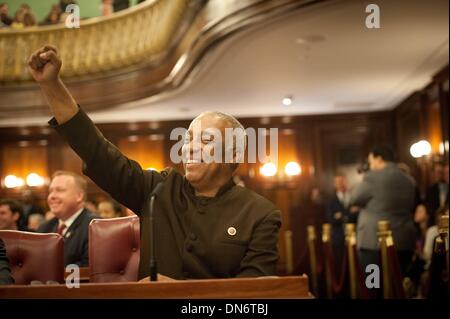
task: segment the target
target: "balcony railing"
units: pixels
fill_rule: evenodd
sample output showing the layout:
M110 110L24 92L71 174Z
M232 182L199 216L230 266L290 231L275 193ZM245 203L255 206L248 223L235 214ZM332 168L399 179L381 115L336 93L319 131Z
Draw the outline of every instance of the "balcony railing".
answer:
M46 44L52 44L58 47L64 63L62 69L62 76L67 77L89 75L122 68L144 61L150 61L159 57L167 50L181 20L189 0L150 0L107 17L98 17L80 21L80 28L66 28L65 24L30 27L20 30L0 29L0 81L25 81L30 79L26 63L31 53Z

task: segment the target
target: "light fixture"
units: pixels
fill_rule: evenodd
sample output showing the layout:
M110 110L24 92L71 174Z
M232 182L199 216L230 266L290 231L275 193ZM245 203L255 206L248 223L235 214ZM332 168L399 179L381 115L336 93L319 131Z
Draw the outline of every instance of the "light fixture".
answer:
M292 96L287 96L282 99L282 104L285 106L290 106L292 104L293 100Z
M4 180L4 183L5 187L9 188L13 188L20 187L24 185L24 182L22 178L18 178L17 176L13 175L7 175Z
M285 171L286 175L291 176L300 175L301 173L301 167L297 162L291 161L293 162L288 162L285 167Z
M267 177L271 177L276 175L277 171L277 167L274 163L270 162L266 163L260 168L260 174Z
M429 142L425 140L421 140L421 141L414 143L410 148L410 154L415 158L419 158L425 156L430 155L431 151L431 146Z
M441 155L445 155L443 154L448 153L449 149L449 142L447 141L443 142L442 141L439 145L439 154Z
M27 185L31 187L35 187L44 185L44 178L39 175L36 173L31 173L27 176L26 181Z

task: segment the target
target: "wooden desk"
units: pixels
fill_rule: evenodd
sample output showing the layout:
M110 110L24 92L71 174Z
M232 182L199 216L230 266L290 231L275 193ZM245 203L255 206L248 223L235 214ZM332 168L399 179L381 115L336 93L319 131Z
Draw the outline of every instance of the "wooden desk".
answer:
M166 282L156 282L140 283L136 282L126 283L114 283L96 284L92 283L80 284L80 288L69 289L64 285L45 285L31 286L17 285L0 287L0 299L34 298L41 299L55 298L70 299L106 299L110 298L137 299L161 298L184 299L209 299L213 298L222 299L244 299L259 298L263 299L276 298L290 299L295 298L311 298L308 289L308 279L305 275L298 277L269 277L234 279L202 280L193 280Z

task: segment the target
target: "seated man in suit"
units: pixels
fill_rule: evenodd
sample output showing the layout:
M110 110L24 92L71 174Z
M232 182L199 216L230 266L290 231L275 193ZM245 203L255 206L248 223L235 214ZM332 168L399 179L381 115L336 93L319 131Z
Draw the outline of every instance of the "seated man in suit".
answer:
M3 240L0 237L0 285L14 284L14 280L12 277L10 273L9 261L7 257L5 248Z
M0 201L0 230L24 230L19 227L20 220L23 212L22 205L18 201L10 199L4 199Z
M31 74L40 85L55 118L49 122L84 161L84 172L116 200L140 216L141 224L141 239L139 279L149 275L150 246L149 199L152 192L159 183L164 183L156 202L154 220L155 252L160 274L176 279L201 278L224 278L275 275L278 256L277 245L281 220L279 210L268 200L248 189L235 185L232 178L238 164L214 160L210 162L195 160L197 154L202 154L214 141L209 133L213 129L223 134L226 128L243 128L234 117L218 112L203 113L192 122L183 144L183 153L189 161L184 160L185 176L170 168L160 172L142 169L138 163L125 157L114 145L107 141L85 113L79 108L59 77L59 71L62 63L56 48L47 45L31 56L29 63ZM233 147L233 156L240 151ZM201 130L195 131L195 126L201 126Z
M88 236L89 224L91 220L97 217L84 208L84 202L86 198L86 182L83 177L71 172L65 171L57 171L53 176L49 188L49 192L47 200L50 209L55 217L42 225L37 232L46 233L58 233L64 237L64 262L66 266L69 264L76 264L81 267L88 267Z

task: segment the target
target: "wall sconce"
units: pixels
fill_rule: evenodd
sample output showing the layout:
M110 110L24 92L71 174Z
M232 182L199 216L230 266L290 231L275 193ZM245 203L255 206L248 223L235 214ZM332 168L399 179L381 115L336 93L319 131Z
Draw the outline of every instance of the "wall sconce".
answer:
M296 162L290 162L286 164L285 169L285 174L288 176L293 176L300 175L302 171L301 168L301 166Z
M277 173L277 167L274 163L270 162L266 163L260 168L260 174L266 177L272 177L276 175Z
M7 175L4 180L4 186L7 188L14 188L21 187L25 184L23 179L18 177L14 175Z
M4 187L9 188L19 188L24 186L25 184L30 187L37 187L42 186L46 183L45 179L36 173L30 173L26 178L25 180L22 178L11 174L6 176L3 182Z
M420 158L424 156L427 156L431 154L431 146L429 142L425 140L421 140L421 141L414 143L410 148L410 153L412 157L416 158Z
M259 171L264 179L264 187L268 188L272 188L275 186L287 187L289 188L296 187L298 181L298 177L301 175L302 171L300 164L294 161L286 163L284 170L279 171L277 165L271 162L266 163L260 167Z
M43 186L45 182L43 177L42 177L36 173L31 173L27 176L26 181L27 185L31 187L34 187Z

